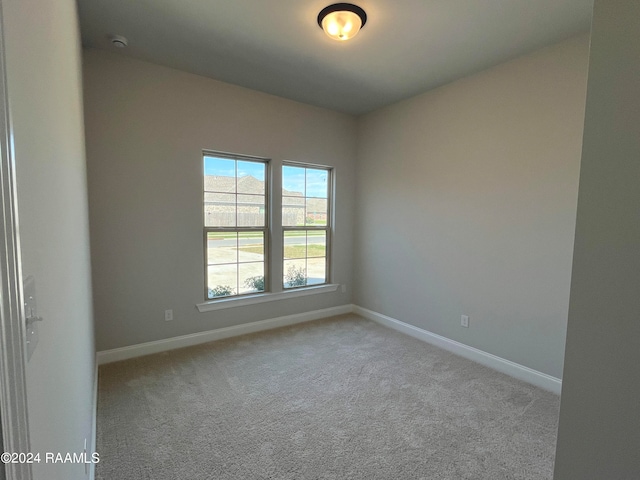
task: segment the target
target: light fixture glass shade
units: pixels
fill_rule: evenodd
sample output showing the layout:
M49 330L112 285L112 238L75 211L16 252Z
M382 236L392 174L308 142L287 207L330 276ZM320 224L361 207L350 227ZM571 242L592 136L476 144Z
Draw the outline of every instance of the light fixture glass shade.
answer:
M337 11L327 14L322 21L322 28L328 36L336 40L344 41L354 37L359 31L362 25L362 20L356 13L349 11Z

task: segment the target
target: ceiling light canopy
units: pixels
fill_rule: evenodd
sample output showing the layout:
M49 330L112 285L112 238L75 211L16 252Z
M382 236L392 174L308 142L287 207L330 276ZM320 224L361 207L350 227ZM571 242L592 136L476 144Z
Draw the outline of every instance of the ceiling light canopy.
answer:
M347 3L337 3L328 6L321 11L318 16L318 23L328 36L335 40L344 41L354 37L365 24L367 20L366 12L361 8L355 5Z

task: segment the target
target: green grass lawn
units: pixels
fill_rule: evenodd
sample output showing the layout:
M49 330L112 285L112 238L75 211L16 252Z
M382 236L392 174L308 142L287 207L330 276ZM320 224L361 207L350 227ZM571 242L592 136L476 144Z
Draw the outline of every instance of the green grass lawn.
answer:
M236 239L236 233L211 232L210 232L207 236L207 240L217 240ZM260 232L247 232L241 234L241 238L262 238L264 233Z
M235 239L237 233L211 232L207 235L207 240L218 240ZM263 235L262 232L242 232L240 238L262 238ZM287 231L286 234L287 237L300 237L305 236L306 232L304 231ZM323 236L326 233L323 231L308 231L308 236L311 237Z
M284 254L285 258L305 258L305 245L286 245L284 248ZM310 244L308 247L307 257L323 257L326 253L325 245L316 244ZM263 249L262 245L248 245L237 248L243 252L250 253L263 254Z

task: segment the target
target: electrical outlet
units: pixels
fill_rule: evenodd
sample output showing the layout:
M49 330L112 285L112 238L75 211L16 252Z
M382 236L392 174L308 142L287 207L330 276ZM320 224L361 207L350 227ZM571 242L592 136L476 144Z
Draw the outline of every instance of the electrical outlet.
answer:
M173 310L171 309L167 309L169 310L165 310L165 321L172 321L173 319Z
M461 318L461 326L467 328L469 327L469 316L465 315L462 315Z

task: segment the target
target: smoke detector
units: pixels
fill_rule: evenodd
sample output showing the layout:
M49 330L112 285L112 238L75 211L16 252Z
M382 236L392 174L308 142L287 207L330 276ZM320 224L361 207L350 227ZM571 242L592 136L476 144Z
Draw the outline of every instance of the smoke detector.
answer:
M124 48L128 46L128 41L126 37L119 35L110 35L109 39L113 46L117 47L118 48Z

